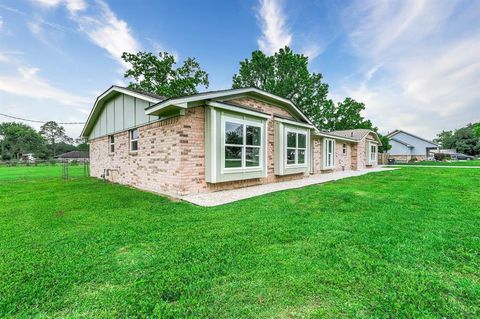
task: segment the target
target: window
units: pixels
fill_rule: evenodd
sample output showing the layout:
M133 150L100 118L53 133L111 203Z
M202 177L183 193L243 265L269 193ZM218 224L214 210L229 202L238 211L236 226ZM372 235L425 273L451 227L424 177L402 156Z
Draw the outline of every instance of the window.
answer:
M130 131L130 151L132 152L136 152L138 149L138 137L139 139L138 129L133 129L131 130Z
M108 136L109 144L109 151L110 153L114 153L115 152L114 135L110 135Z
M376 163L377 161L377 154L378 146L375 144L371 143L370 146L370 156L369 163L372 164Z
M305 164L306 146L306 134L291 131L287 131L287 137L286 164L289 165L300 165Z
M324 161L323 165L325 169L335 168L335 157L334 153L335 149L335 140L331 139L324 139L324 154L323 161Z
M231 169L259 168L261 162L260 157L262 145L262 126L242 121L227 120L224 125L224 169Z
M342 147L342 150L343 154L347 154L347 144L344 143Z

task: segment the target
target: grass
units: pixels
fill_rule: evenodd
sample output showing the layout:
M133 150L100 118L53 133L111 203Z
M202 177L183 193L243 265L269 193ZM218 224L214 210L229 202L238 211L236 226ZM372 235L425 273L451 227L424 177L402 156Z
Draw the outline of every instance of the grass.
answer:
M89 178L78 178L64 181L41 168L23 168L29 172L0 170L0 317L75 318L109 317L298 318L478 318L480 294L480 169L449 169L407 168L357 177L319 185L275 193L214 208L204 208Z
M418 165L439 166L476 166L480 167L480 160L470 160L466 161L456 161L446 162L426 161L421 161L413 163L409 163L401 164L402 165Z
M62 178L63 174L63 168L62 164L56 164L54 165L24 166L0 166L0 180L14 180L18 181L21 180L25 180L51 178ZM84 176L84 168L83 163L79 165L68 165L68 173L69 177L77 178Z

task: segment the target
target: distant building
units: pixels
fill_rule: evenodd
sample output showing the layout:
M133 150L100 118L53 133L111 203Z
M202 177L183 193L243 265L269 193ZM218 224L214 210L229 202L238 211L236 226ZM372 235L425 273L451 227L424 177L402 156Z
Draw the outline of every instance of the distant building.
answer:
M60 155L57 156L57 160L58 159L70 161L75 161L73 160L80 161L88 160L89 156L87 152L77 151L69 151L71 152L64 153Z
M401 130L396 130L386 135L389 139L390 144L392 147L389 152L389 158L394 159L398 161L405 161L407 162L413 159L420 160L418 161L425 160L438 150L439 146L435 143L429 140L423 138Z
M26 154L21 154L20 159L21 161L30 162L34 162L36 159L33 153L24 153Z

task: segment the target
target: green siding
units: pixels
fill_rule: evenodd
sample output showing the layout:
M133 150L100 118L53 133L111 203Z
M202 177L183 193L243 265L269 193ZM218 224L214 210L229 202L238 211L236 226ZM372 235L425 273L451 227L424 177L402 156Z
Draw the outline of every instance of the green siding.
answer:
M107 135L122 131L149 123L158 119L158 116L147 116L145 113L145 108L149 106L149 102L123 94L119 94L104 103L100 114L97 119L90 135L90 139Z

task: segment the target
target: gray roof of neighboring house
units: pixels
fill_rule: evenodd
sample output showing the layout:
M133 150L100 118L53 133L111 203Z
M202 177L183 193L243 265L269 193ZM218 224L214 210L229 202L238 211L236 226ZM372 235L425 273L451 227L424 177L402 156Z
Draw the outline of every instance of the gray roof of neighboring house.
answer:
M434 142L424 138L418 136L410 133L403 130L401 130L397 129L386 135L389 139L392 139L392 137L400 133L403 133L411 136L429 143L434 145L438 146L438 144Z
M356 140L358 141L361 140L367 135L374 131L367 129L353 129L351 130L341 130L329 132L329 134L335 135L337 136L344 137Z
M57 156L57 158L75 159L76 158L89 158L89 154L87 152L77 151L69 151L71 152L64 153Z

